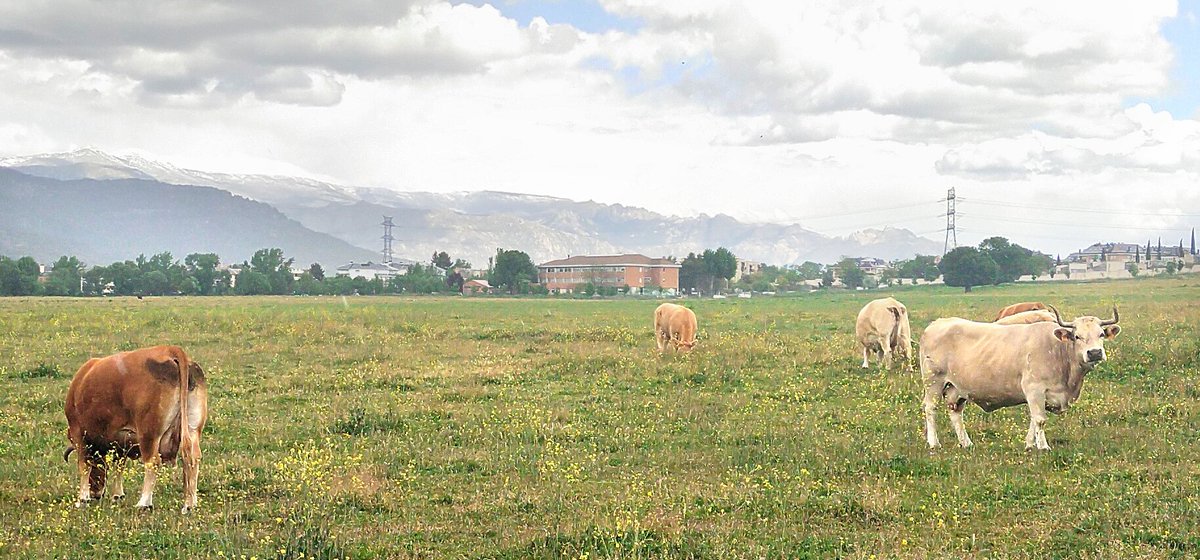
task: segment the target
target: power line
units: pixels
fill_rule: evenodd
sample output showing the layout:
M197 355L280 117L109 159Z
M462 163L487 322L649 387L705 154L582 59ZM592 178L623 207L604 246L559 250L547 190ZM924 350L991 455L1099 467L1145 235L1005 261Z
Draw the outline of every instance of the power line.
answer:
M984 216L982 219L998 222L1024 223L1038 225L1062 225L1062 227L1077 228L1085 228L1090 229L1094 228L1105 229L1135 229L1149 231L1187 231L1187 229L1151 228L1138 227L1138 225L1100 225L1089 223L1085 224L1060 222L1047 222L1040 219L1029 219L1007 218L992 216Z
M1034 209L1060 211L1097 214L1124 215L1132 215L1158 217L1200 217L1200 214L1186 213L1173 213L1167 214L1163 213L1117 210L1093 209L1074 207L1062 207L1043 205L1031 205L1002 201L972 198L970 202L986 205L1026 209Z
M929 202L916 203L894 206L847 212L795 218L791 220L798 222L824 219L831 218L837 218L855 215L895 210L928 206L932 203Z

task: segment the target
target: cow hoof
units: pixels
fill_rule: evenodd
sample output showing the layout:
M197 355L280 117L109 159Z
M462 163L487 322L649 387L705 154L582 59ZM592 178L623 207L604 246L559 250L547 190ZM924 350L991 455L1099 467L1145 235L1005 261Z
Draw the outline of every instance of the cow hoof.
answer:
M191 509L189 506L185 505L181 508L181 515L186 515L190 513Z
M77 508L84 508L90 505L90 504L92 500L88 499L89 500L83 500L81 499L76 501L75 506Z
M112 494L111 499L113 503L117 503L121 501L125 498L125 494L120 494L118 495L113 495Z
M138 505L137 508L139 512L151 512L153 509L153 505Z
M969 441L968 442L962 443L959 444L959 447L963 449L968 449L972 447L973 447L973 443Z

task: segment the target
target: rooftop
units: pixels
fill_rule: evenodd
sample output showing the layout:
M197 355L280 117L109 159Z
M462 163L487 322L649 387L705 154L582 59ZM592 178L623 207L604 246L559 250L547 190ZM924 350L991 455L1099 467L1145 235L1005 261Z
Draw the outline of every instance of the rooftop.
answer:
M584 255L571 256L565 259L552 260L538 265L540 267L578 266L651 266L680 268L679 264L670 259L662 258L653 258L638 254L623 254L621 255L598 255L594 256Z

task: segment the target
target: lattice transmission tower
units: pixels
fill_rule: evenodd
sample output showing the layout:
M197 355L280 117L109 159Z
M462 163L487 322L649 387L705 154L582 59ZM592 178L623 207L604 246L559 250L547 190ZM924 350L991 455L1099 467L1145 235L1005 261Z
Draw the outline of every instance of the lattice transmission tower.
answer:
M955 188L951 187L948 191L946 199L947 207L946 218L947 218L943 256L951 249L957 247L956 228L956 195Z
M390 216L384 216L384 220L381 225L384 227L384 235L382 236L383 244L383 249L382 254L384 263L391 263L393 260L393 255L392 242L394 238L392 235L392 229L394 225Z

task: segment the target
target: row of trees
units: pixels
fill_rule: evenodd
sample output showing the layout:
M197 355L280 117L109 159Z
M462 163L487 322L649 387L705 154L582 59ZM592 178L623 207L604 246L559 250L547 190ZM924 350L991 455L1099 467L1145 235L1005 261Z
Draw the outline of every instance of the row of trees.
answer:
M697 290L712 293L726 284L736 274L737 268L736 258L727 248L721 247L715 250L707 249L700 254L689 253L680 264L679 281L680 290L685 294Z
M951 251L944 256L938 266L947 285L964 288L968 293L975 286L997 284L1012 282L1025 275L1029 275L1035 278L1051 270L1055 262L1049 256L1041 254L1013 243L1003 237L991 237L981 242L978 248L969 246L959 247Z
M88 268L75 256L63 256L52 265L44 282L40 282L40 265L30 256L14 259L0 256L0 296L35 295L90 296L109 294L118 295L265 295L270 294L333 295L395 293L426 293L461 290L462 280L459 274L456 284L450 284L435 265L413 265L405 274L388 281L327 275L319 263L313 263L297 278L292 271L294 259L286 257L280 248L265 248L257 251L249 261L242 261L237 279L229 269L221 267L221 258L213 253L192 253L179 262L169 252ZM470 265L460 259L449 264Z

